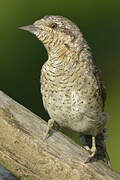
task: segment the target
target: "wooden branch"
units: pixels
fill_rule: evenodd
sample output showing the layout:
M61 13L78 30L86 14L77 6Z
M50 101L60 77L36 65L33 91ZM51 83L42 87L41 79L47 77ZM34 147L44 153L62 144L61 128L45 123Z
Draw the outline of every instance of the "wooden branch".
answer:
M13 100L2 92L0 90L0 164L6 168L10 171L16 176L20 179L29 180L83 180L116 180L120 179L120 175L102 162L84 163L89 153L83 149L83 148L76 144L70 139L61 133L57 131L53 130L51 136L45 141L43 141L43 136L45 132L46 128L46 122L36 115L24 107Z

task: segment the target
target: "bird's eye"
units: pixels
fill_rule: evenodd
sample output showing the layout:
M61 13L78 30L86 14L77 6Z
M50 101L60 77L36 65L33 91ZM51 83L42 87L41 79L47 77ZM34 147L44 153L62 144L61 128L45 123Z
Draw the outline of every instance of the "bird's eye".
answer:
M57 24L56 23L52 23L51 26L51 28L55 29L56 27L57 29Z

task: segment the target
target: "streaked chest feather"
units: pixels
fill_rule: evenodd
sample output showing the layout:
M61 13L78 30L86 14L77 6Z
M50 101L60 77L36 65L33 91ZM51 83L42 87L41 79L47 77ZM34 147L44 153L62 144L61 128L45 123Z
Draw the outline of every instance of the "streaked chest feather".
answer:
M62 119L69 119L73 118L77 118L82 114L86 113L88 111L92 112L101 111L100 105L102 102L101 98L97 92L98 91L98 87L96 81L96 80L92 72L92 66L86 66L88 62L82 61L82 62L78 64L70 70L69 71L65 69L63 65L61 67L60 65L60 61L58 66L54 64L53 66L48 62L44 65L42 69L41 80L41 90L43 98L43 103L49 114L55 116L55 112L57 115L58 120L58 115Z

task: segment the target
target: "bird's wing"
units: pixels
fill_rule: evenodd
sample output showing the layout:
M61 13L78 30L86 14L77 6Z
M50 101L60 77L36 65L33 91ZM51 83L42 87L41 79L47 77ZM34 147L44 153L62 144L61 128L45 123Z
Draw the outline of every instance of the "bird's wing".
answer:
M101 97L103 101L103 110L104 108L104 107L106 99L106 92L104 84L102 78L101 71L95 67L94 72L95 77L99 88L99 94Z

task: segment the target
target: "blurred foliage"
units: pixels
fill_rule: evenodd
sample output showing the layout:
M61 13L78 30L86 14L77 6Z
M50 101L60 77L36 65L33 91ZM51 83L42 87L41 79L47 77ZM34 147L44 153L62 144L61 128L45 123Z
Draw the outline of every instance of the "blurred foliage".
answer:
M88 42L93 52L96 65L102 70L103 76L106 86L108 96L106 106L106 110L110 115L110 119L107 126L108 132L107 148L112 162L112 167L120 172L120 161L119 157L120 147L119 141L120 133L120 67L120 0L102 0L98 1L94 0L73 0L66 1L64 0L46 0L42 1L38 0L26 0L0 0L0 89L7 93L10 96L40 116L47 120L48 116L43 107L39 87L39 76L42 65L48 57L45 49L41 42L34 36L27 32L21 31L17 28L24 25L31 24L36 20L41 18L45 15L62 15L67 17L79 25L80 28Z

